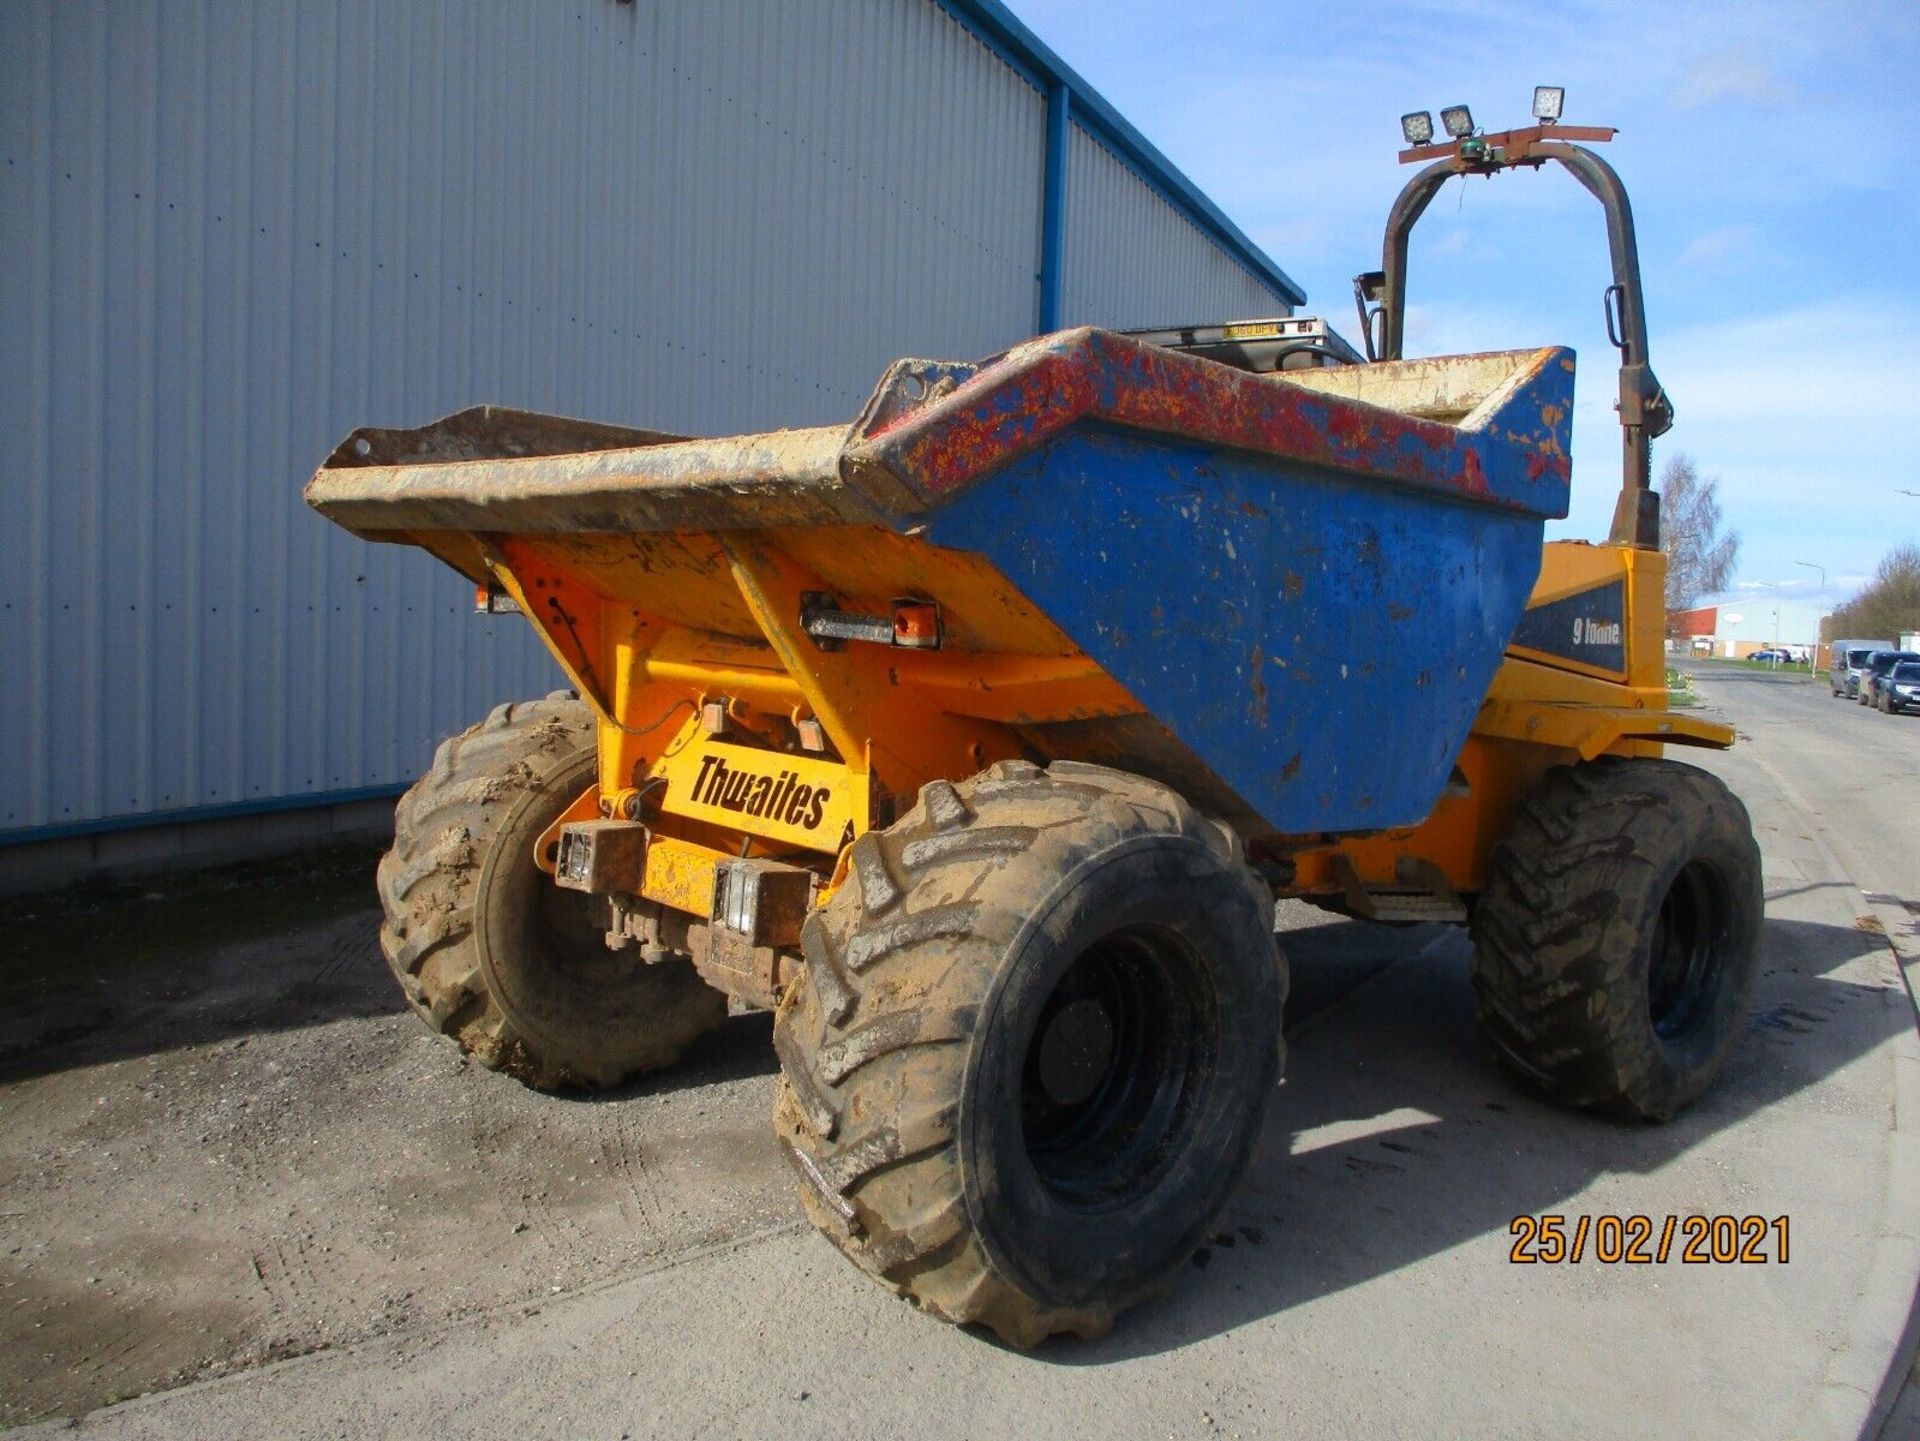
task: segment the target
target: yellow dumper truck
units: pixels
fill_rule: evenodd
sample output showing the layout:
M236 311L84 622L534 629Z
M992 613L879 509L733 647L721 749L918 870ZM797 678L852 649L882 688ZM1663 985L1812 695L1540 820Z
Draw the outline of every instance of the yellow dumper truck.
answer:
M1662 758L1668 745L1729 746L1728 729L1667 710L1657 499L1648 487L1648 445L1670 413L1648 364L1630 212L1615 174L1565 126L1412 146L1424 165L1392 212L1381 270L1359 278L1367 360L1281 320L1144 335L1068 329L979 361L898 361L850 425L698 440L483 407L416 430L355 432L310 481L310 503L360 537L422 546L472 581L482 606L522 612L569 680L569 693L504 707L446 744L398 808L395 843L379 869L385 955L420 1017L485 1063L538 1086L604 1086L673 1061L735 1001L773 1009L782 1072L773 1124L811 1218L856 1263L928 1311L1026 1345L1059 1331L1094 1334L1168 1278L1207 1232L1243 1169L1279 1072L1286 968L1274 938L1273 897L1302 896L1360 918L1470 924L1479 1019L1510 1069L1566 1102L1657 1121L1703 1090L1738 1032L1755 965L1761 906L1758 858L1742 805L1711 774ZM1615 265L1608 314L1620 346L1625 482L1608 542L1542 544L1544 521L1567 512L1574 357L1562 349L1403 359L1407 233L1445 179L1554 161L1604 203Z

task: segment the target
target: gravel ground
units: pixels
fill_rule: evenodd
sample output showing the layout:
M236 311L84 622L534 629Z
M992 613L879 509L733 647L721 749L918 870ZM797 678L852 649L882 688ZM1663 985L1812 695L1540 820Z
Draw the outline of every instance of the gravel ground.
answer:
M775 1067L766 1015L736 1016L669 1077L598 1097L546 1098L471 1066L404 1011L377 948L369 853L355 851L156 891L9 906L0 972L0 1423L86 1411L110 1401L317 1349L504 1306L528 1306L677 1252L799 1222L767 1123Z

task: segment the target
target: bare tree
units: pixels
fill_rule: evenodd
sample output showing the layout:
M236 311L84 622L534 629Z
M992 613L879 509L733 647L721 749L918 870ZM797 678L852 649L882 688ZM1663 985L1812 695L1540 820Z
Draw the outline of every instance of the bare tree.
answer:
M1718 477L1701 477L1690 456L1676 453L1665 465L1660 479L1662 548L1667 552L1666 604L1669 611L1688 609L1702 596L1725 588L1731 577L1739 550L1739 535L1734 530L1721 534L1722 511L1718 498Z
M1920 544L1906 543L1885 554L1878 566L1873 581L1858 595L1836 610L1830 622L1835 636L1858 636L1896 640L1903 632L1920 630Z

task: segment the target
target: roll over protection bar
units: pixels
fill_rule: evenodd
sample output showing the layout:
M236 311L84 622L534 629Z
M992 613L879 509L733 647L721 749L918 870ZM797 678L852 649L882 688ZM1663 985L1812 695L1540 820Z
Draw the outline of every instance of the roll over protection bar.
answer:
M1659 547L1659 497L1651 488L1651 441L1672 427L1673 407L1650 367L1644 303L1631 205L1618 173L1599 155L1572 139L1608 141L1615 132L1607 128L1539 126L1401 151L1402 163L1431 159L1403 188L1390 210L1383 243L1382 270L1355 277L1355 291L1368 358L1381 362L1402 359L1409 241L1413 227L1447 180L1457 175L1491 174L1517 167L1537 168L1550 159L1565 167L1603 205L1614 277L1604 296L1609 339L1620 352L1618 413L1623 434L1623 480L1609 538L1612 543L1654 549Z

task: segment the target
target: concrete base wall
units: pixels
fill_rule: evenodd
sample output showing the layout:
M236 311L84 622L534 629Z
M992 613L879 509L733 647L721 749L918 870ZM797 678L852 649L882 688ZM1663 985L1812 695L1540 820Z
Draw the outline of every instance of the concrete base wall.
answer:
M395 799L383 797L330 805L180 822L23 843L0 848L0 895L18 895L54 890L98 880L118 880L290 854L343 841L381 842L392 836Z

